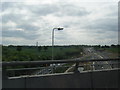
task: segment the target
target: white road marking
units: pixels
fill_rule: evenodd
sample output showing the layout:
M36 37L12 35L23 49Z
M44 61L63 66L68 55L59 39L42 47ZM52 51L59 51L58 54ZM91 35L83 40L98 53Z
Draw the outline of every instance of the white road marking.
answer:
M104 58L96 53L93 54L95 54L101 58L103 59ZM108 66L109 63L106 61L105 62ZM112 68L109 64L109 68L112 69ZM102 66L102 68L103 68L103 67Z
M102 56L98 55L100 58L104 58ZM105 62L108 66L109 63L106 61ZM112 69L112 68L109 64L109 68Z

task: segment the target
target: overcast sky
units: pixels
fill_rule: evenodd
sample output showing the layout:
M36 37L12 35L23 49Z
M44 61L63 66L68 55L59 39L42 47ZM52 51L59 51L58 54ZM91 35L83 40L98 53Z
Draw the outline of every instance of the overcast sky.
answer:
M65 29L61 31L55 30L55 45L80 45L84 44L93 45L98 44L103 45L118 44L118 2L114 0L103 0L107 2L103 2L103 1L99 2L94 0L90 2L90 0L84 0L86 1L80 0L38 0L40 1L34 0L30 1L26 0L21 1L17 2L18 1L13 0L13 2L8 2L8 0L1 1L2 9L0 12L2 13L2 44L8 45L12 44L13 45L35 45L37 41L38 43L39 41L39 45L51 45L51 39L52 29L56 27L62 27Z

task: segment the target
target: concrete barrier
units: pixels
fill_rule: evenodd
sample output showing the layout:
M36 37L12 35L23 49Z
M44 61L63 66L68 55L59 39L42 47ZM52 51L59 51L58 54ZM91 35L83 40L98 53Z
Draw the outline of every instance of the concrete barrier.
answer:
M117 70L113 70L97 71L90 72L74 73L61 74L47 75L36 76L22 77L20 79L20 77L3 80L3 88L118 88L120 83L119 82L119 74L120 70L115 69Z
M90 73L81 73L83 74L78 73L74 74L73 73L69 74L65 74L50 76L52 75L48 76L34 77L30 77L26 79L27 84L27 88L36 88L34 87L39 88L72 88L76 87L77 88L91 88L91 84L90 81L91 81L90 77ZM34 83L36 84L33 84Z
M11 78L2 80L2 88L25 88L26 84L26 78L24 77L25 78L21 77L23 78L18 77L20 78L16 77L18 78Z
M119 79L120 75L119 77L119 71L117 70L106 70L108 71L104 71L94 72L92 73L92 77L93 87L96 88L118 88L119 84L120 86Z

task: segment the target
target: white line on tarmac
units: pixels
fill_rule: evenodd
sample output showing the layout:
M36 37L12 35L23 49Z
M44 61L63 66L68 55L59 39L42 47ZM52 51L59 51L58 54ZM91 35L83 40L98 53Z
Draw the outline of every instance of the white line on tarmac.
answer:
M104 58L101 56L96 53L94 54L98 55L100 58ZM106 61L105 62L106 64L110 64ZM112 69L111 65L109 68Z

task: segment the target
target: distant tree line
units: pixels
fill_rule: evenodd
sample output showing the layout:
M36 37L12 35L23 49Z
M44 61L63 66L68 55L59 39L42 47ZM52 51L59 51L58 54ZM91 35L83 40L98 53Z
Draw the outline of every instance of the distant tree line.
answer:
M41 60L51 60L52 56L52 47L50 46L23 46L17 45L19 46L8 45L10 46L2 46L2 55L3 59L1 60L6 61L26 61ZM65 59L69 59L73 57L79 57L81 56L82 48L80 45L74 46L76 45L71 45L69 46L54 46L54 59L56 60Z

